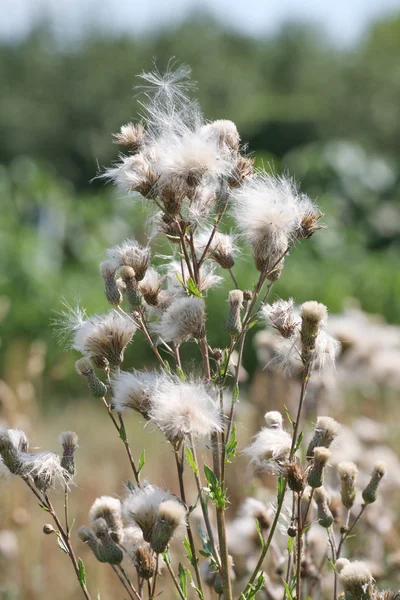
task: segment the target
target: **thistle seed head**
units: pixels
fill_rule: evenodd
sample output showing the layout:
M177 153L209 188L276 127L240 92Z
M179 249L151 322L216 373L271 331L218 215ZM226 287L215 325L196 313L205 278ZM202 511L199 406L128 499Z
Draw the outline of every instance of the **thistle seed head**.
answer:
M370 504L376 501L378 488L382 480L386 473L386 467L384 463L380 461L375 464L373 468L370 481L362 493L362 496L365 504Z
M343 506L349 510L351 509L354 503L356 496L356 489L355 482L358 471L357 466L352 462L341 462L338 466L339 473L341 482L341 498Z

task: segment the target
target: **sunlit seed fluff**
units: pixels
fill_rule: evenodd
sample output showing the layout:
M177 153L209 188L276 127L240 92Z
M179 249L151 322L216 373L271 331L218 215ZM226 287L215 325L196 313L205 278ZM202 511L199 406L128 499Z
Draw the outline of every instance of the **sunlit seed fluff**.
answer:
M235 123L229 120L217 120L203 126L202 132L205 137L215 138L223 148L236 151L239 149L240 139L239 133L235 124Z
M229 313L228 318L226 324L226 329L230 335L235 336L239 335L242 330L241 314L241 310L243 306L243 292L240 290L230 290L228 299L229 305Z
M357 466L352 462L341 462L338 466L339 473L341 482L341 495L342 505L349 510L351 509L354 503L356 496L356 488L355 484L356 478L358 471Z
M260 310L260 316L266 323L275 329L285 338L291 338L294 332L300 323L298 318L295 314L294 309L294 303L293 299L289 299L288 301L278 300L272 304L263 305Z
M41 452L37 453L21 453L19 456L21 463L21 476L30 476L33 480L36 487L45 493L49 488L55 488L57 484L63 489L68 486L71 480L70 474L62 467L60 457L56 454L52 452Z
M122 504L122 513L124 520L128 525L137 524L142 531L143 537L146 542L151 542L154 527L156 523L159 513L159 507L163 502L176 499L171 493L156 486L147 484L142 487L134 490L129 490L127 495Z
M251 497L247 497L241 506L239 512L239 516L245 518L250 517L257 520L261 529L264 530L268 530L272 524L273 518L273 512L262 502L256 499Z
M120 564L123 559L123 552L113 537L110 531L106 520L100 517L92 523L93 531L99 542L96 551L96 555L99 561L102 562L114 565Z
M370 600L371 598L373 578L371 572L365 563L358 561L353 562L349 562L342 567L339 574L339 580L345 591L345 600Z
M75 475L75 463L74 454L78 446L78 437L76 433L71 431L61 432L60 439L60 443L63 450L63 454L61 460L61 465L71 476Z
M254 468L258 472L264 471L274 475L281 475L286 472L285 468L285 464L290 452L292 440L291 435L282 429L272 428L267 427L262 429L255 437L251 445L243 451L250 457L250 463Z
M264 418L267 428L278 429L282 429L283 425L283 418L282 414L278 411L267 411L269 412L265 413Z
M122 299L122 295L117 285L115 276L116 270L115 261L107 260L100 263L100 271L104 281L105 287L105 294L108 302L113 306L117 306L121 303Z
M102 518L106 522L109 534L115 542L120 543L122 539L122 532L123 528L121 510L121 505L120 500L109 496L103 496L96 499L92 505L89 512L89 518L92 524L98 519Z
M158 299L163 281L163 278L159 274L154 268L150 267L147 271L145 276L139 284L139 289L146 303L151 306L157 306L158 302Z
M112 311L104 315L96 315L86 320L75 330L72 343L72 347L93 360L96 365L103 369L107 362L114 366L119 366L123 359L125 349L131 340L136 330L136 326L130 318L115 311Z
M182 293L183 287L182 289L181 279L186 283L191 276L186 264L183 265L183 273L181 263L176 261L171 261L168 266L167 274L168 284L170 288ZM216 267L215 265L203 264L199 271L198 284L198 288L200 292L208 291L222 282L222 278L215 273Z
M171 499L163 502L159 505L158 514L152 534L150 545L153 550L157 553L161 553L165 551L171 539L178 529L184 530L186 523L187 511L185 506L177 499Z
M201 224L206 222L211 212L215 207L217 198L214 185L204 185L204 184L191 189L190 200L187 209L187 217L190 222Z
M373 468L370 481L362 493L362 496L365 504L370 504L376 501L378 488L382 480L386 473L386 467L384 463L380 461L375 464Z
M315 347L315 341L321 325L327 317L327 308L323 304L313 301L308 301L301 305L301 331L300 335L303 349L307 351L312 351Z
M152 323L151 327L153 332L160 336L165 342L173 341L180 343L188 340L192 338L201 338L204 332L205 320L205 301L197 297L184 297L174 299L168 308L162 314L159 321Z
M222 429L219 406L210 391L202 381L187 381L183 382L178 378L166 376L159 378L153 394L149 414L150 420L161 429L169 441L175 442L191 436L195 438L202 438Z
M84 357L75 362L75 366L76 370L80 375L84 376L87 382L88 386L90 392L93 397L100 398L104 397L107 393L107 386L97 377L90 359Z
M170 177L158 186L159 195L166 213L172 217L179 215L182 211L182 206L188 192L188 186L185 180L180 177Z
M295 239L299 230L303 215L312 202L304 195L300 194L294 181L286 177L276 177L265 172L260 172L246 180L242 186L232 191L231 208L239 228L253 249L257 269L263 272L272 268L280 257L287 249L290 242Z
M200 258L208 247L207 254L209 258L225 269L229 269L233 267L235 263L235 255L237 250L235 245L233 236L216 231L211 240L212 230L210 229L208 230L204 230L195 236L195 241L196 249Z
M119 413L129 409L134 410L140 413L147 419L150 407L151 400L158 377L157 373L152 371L139 371L135 370L131 372L121 372L114 377L112 385L113 393L113 399L112 404L114 409Z
M29 442L27 436L23 431L15 429L0 429L0 454L5 466L12 475L20 475L22 471L21 453L27 453L29 448Z
M323 487L319 487L314 489L314 499L317 505L317 516L318 522L321 526L325 528L329 528L333 524L334 520L331 511L329 507L329 497L326 491Z
M309 444L307 451L307 458L312 460L314 453L313 455L315 447L322 447L329 448L332 443L338 435L340 431L340 426L332 417L317 417L317 420L313 436Z
M141 194L143 197L150 198L154 197L156 193L156 187L159 177L155 167L153 157L147 153L143 152L127 157L121 157L121 162L106 170L102 177L113 182L124 192Z
M118 265L118 267L127 266L133 268L136 280L141 281L144 277L149 266L151 254L149 247L143 247L135 240L131 240L127 239L121 244L107 250L107 254L110 260L115 261Z
M326 466L331 455L330 449L323 447L314 447L314 453L313 460L311 468L308 473L307 483L310 487L315 488L320 488L323 484L323 475L325 466Z
M144 126L140 123L132 124L134 123L128 123L128 124L121 126L120 132L116 134L113 134L114 139L114 143L128 147L131 153L134 154L140 151L145 141L145 131Z

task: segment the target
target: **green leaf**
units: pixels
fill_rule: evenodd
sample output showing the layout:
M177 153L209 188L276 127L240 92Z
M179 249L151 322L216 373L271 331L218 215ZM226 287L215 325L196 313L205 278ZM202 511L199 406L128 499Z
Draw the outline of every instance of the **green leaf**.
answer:
M187 537L185 537L183 543L187 553L187 557L191 565L194 566L195 562L194 563L195 560L192 553L191 547L189 541Z
M182 591L185 597L187 594L187 576L185 568L183 567L181 563L179 563L178 570L178 574L180 586Z
M201 298L203 297L198 288L194 280L190 277L189 278L187 282L187 287L188 291L190 294L198 297Z
M330 557L328 556L327 555L327 559L330 565L333 572L336 573L336 568L334 563Z
M258 324L258 319L253 320L248 326L247 329L248 331Z
M258 519L256 519L256 528L258 535L262 547L263 549L265 545L265 541L261 530L260 524Z
M145 450L143 450L140 456L140 458L138 468L138 474L140 474L140 473L143 468L145 464Z
M129 491L134 492L136 491L136 487L129 479L127 482L127 487Z
M164 359L164 367L168 374L172 375L172 371L170 365L166 359Z
M86 572L83 561L79 558L78 563L78 576L81 587L84 587L86 584Z
M233 390L232 397L232 403L234 406L237 402L239 397L239 387L240 386L236 385Z
M204 490L208 496L210 498L214 501L217 508L224 510L226 509L226 505L228 502L225 491L222 487L220 483L212 470L206 465L204 465L204 470L206 478L208 485Z
M288 409L286 405L284 407L286 415L291 425L293 426L294 422L291 417Z
M280 476L278 479L278 480L277 501L279 506L285 492L286 486L286 481L284 477Z
M180 367L177 367L176 370L179 377L182 382L184 382L186 381L186 377L183 371Z
M175 273L176 277L181 284L184 288L186 287L184 281L181 276L178 272Z
M191 467L193 471L193 472L197 477L198 473L198 469L195 462L194 457L194 456L190 447L186 447L185 452L185 454L187 461Z
M127 441L126 432L124 426L121 426L119 430L119 434L121 439L124 443Z
M240 600L253 600L256 596L262 589L264 586L264 576L261 572L255 584L250 585L248 590L246 593L242 593L240 597Z
M230 463L231 461L230 459L235 457L236 455L237 444L236 431L236 427L237 426L233 425L232 431L229 439L226 445L225 452L225 459L226 463Z
M288 600L293 600L293 597L290 589L288 585L284 580L283 583L285 590L285 598L288 598Z
M202 529L200 525L198 527L199 534L201 538L203 547L203 550L198 551L204 556L207 557L211 557L212 555L212 548L211 543L209 539L206 535L204 531Z
M295 538L291 537L289 537L288 540L288 551L290 554L293 550Z
M294 452L295 454L300 447L303 439L303 432L300 432L297 442L294 449Z
M169 549L166 550L166 551L162 553L162 556L164 560L167 565L171 564L171 559Z
M38 503L39 507L43 510L47 512L51 512L50 511L47 507L40 503Z
M68 555L69 555L69 551L66 545L59 532L56 532L57 538L57 543L61 550Z

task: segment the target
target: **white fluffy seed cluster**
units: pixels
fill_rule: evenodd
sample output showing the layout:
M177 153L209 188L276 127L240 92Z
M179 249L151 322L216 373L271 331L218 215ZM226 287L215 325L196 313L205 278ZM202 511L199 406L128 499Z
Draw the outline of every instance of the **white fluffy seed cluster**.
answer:
M283 418L277 411L273 411L265 415L267 426L260 431L255 437L251 445L247 447L244 451L250 458L250 463L257 472L265 472L274 475L281 475L286 474L286 462L289 456L292 442L292 436L282 428Z
M268 326L277 333L275 355L272 361L286 372L291 373L300 363L311 368L317 368L321 370L334 367L336 357L339 351L340 346L339 342L329 335L326 330L327 310L325 306L314 301L306 302L297 309L292 299L286 301L278 300L272 304L263 305L260 310L260 315Z

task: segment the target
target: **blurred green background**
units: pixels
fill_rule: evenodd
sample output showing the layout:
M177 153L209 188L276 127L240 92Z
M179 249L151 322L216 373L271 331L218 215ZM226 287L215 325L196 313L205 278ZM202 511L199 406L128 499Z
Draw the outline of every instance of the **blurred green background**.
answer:
M145 226L149 213L98 180L91 181L101 166L109 165L118 155L118 147L112 144L111 133L141 112L135 96L136 73L151 69L154 57L161 71L171 57L191 65L206 118L226 118L236 121L243 140L261 164L271 163L277 171L288 169L302 184L302 189L316 199L324 212L326 228L292 252L274 293L283 297L292 296L299 302L312 298L327 304L331 312L340 311L346 298L357 298L366 311L381 313L391 322L400 322L400 273L398 255L400 244L400 60L400 17L391 16L372 24L362 37L349 47L333 43L320 29L302 24L285 25L270 35L245 35L208 17L197 15L175 27L161 28L142 35L106 35L94 29L72 43L60 42L44 24L36 27L25 37L0 43L0 140L0 375L10 386L24 378L26 359L39 339L45 360L42 396L46 402L72 396L83 388L73 373L74 358L58 348L50 323L64 298L71 303L78 297L89 312L107 310L97 264L103 259L103 249L132 235L145 241ZM227 338L218 324L225 319L227 288L222 287L211 294L210 316L213 345L227 345ZM237 264L235 273L242 287L250 287L255 277L249 252ZM134 366L139 368L151 359L150 350L137 339L130 350ZM249 344L244 364L251 372L255 366L254 352ZM166 252L162 242L156 239L155 252Z

